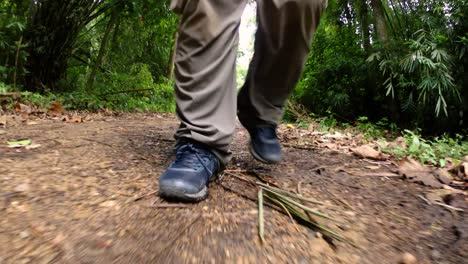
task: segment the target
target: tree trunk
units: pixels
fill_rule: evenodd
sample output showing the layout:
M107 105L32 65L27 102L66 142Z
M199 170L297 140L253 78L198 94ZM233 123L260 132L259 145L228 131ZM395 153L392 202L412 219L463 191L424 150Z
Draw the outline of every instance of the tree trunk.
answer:
M91 17L100 16L104 11L103 7L96 11L96 7L109 6L108 1L95 1L73 0L60 1L40 0L31 0L30 16L24 34L24 43L27 43L27 50L29 54L25 66L27 72L25 78L25 86L26 90L36 92L52 91L56 90L56 83L66 75L69 59L73 56L74 50L74 46L83 28L91 21Z
M364 51L368 54L370 49L371 44L370 43L370 33L369 21L368 6L365 1L359 1L359 6L358 8L359 12L359 16L361 27L362 43Z
M88 78L86 88L88 92L92 92L96 75L98 70L101 66L104 61L105 58L106 48L112 29L113 28L116 21L117 15L117 13L115 9L111 12L111 16L109 21L105 32L100 44L100 46L97 58L94 66Z
M388 33L384 12L382 2L381 0L370 0L373 11L373 14L374 22L377 34L377 37L384 47L388 47L389 43Z
M173 76L175 60L176 51L178 39L178 33L177 30L174 34L174 43L171 51L170 58L168 66L168 73L167 75L169 80L172 80Z

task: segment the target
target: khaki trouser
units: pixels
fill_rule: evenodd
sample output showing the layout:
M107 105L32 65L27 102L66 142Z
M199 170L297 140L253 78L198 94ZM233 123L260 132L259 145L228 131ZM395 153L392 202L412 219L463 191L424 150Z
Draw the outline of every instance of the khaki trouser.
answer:
M238 96L236 94L235 64L238 44L238 30L242 14L247 0L172 0L171 7L174 11L182 15L180 24L175 63L175 93L177 105L177 113L181 124L175 136L178 140L188 138L210 147L224 165L232 158L229 147L235 127L237 104L239 114L246 122L254 124L269 123L277 123L282 116L285 103L296 84L305 64L313 34L318 25L321 14L326 4L326 0L257 0L257 15L258 29L256 35L254 55L249 68L246 81Z

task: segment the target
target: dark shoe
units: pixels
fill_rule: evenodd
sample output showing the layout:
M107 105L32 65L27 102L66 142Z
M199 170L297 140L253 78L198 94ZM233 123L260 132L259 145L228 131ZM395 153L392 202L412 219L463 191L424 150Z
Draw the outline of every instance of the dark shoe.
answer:
M261 162L269 164L273 164L278 163L282 160L282 152L280 143L277 136L276 131L277 126L272 124L265 124L263 125L258 125L250 127L245 126L248 131L250 135L250 151L254 158Z
M162 197L174 199L191 202L196 202L205 199L208 194L208 183L216 178L216 175L220 168L220 163L217 157L210 151L194 143L185 143L176 148L176 158L166 171L160 178L159 182L160 186L160 194Z

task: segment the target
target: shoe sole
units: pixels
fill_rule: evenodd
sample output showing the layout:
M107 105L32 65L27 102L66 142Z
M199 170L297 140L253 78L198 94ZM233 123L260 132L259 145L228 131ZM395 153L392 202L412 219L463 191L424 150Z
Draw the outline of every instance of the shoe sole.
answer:
M266 164L277 164L282 160L278 161L269 161L264 159L255 151L251 142L249 144L249 149L251 154L256 160Z
M164 198L187 202L198 202L205 199L208 195L208 187L206 186L199 192L194 194L182 193L181 193L179 189L168 187L160 188L160 196Z

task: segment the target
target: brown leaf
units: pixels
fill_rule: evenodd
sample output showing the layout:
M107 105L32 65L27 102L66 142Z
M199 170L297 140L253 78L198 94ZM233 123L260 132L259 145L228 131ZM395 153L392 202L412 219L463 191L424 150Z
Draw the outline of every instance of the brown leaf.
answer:
M0 116L0 127L6 127L7 123L7 121L6 116Z
M460 180L468 180L468 162L462 162L457 165L455 165L449 168L448 171L452 173Z
M24 183L22 184L21 184L15 187L14 191L17 192L28 192L30 189L30 185L28 183Z
M54 116L59 116L63 113L64 109L63 105L59 102L54 102L50 104L48 114Z
M445 197L452 194L453 193L451 190L443 189L438 189L430 192L425 195L428 200L432 202L444 202Z
M444 184L448 184L452 182L453 178L453 177L448 171L444 169L439 168L435 170L434 173L436 177L440 182Z
M75 123L82 123L83 121L82 117L76 116L72 117L69 121L66 122Z
M408 158L400 163L398 167L398 173L402 176L407 179L411 182L416 182L421 183L424 185L436 188L441 188L443 185L437 180L433 174L431 169L422 165L418 162L410 158Z
M367 158L377 160L385 160L389 158L387 156L382 154L380 151L376 150L372 147L369 145L363 145L356 148L352 148L350 149L353 153L359 157L363 158Z
M29 106L24 104L18 103L15 106L15 111L19 113L28 115L32 113L32 108Z
M468 162L463 162L462 166L463 164L464 174L465 178L468 178Z

